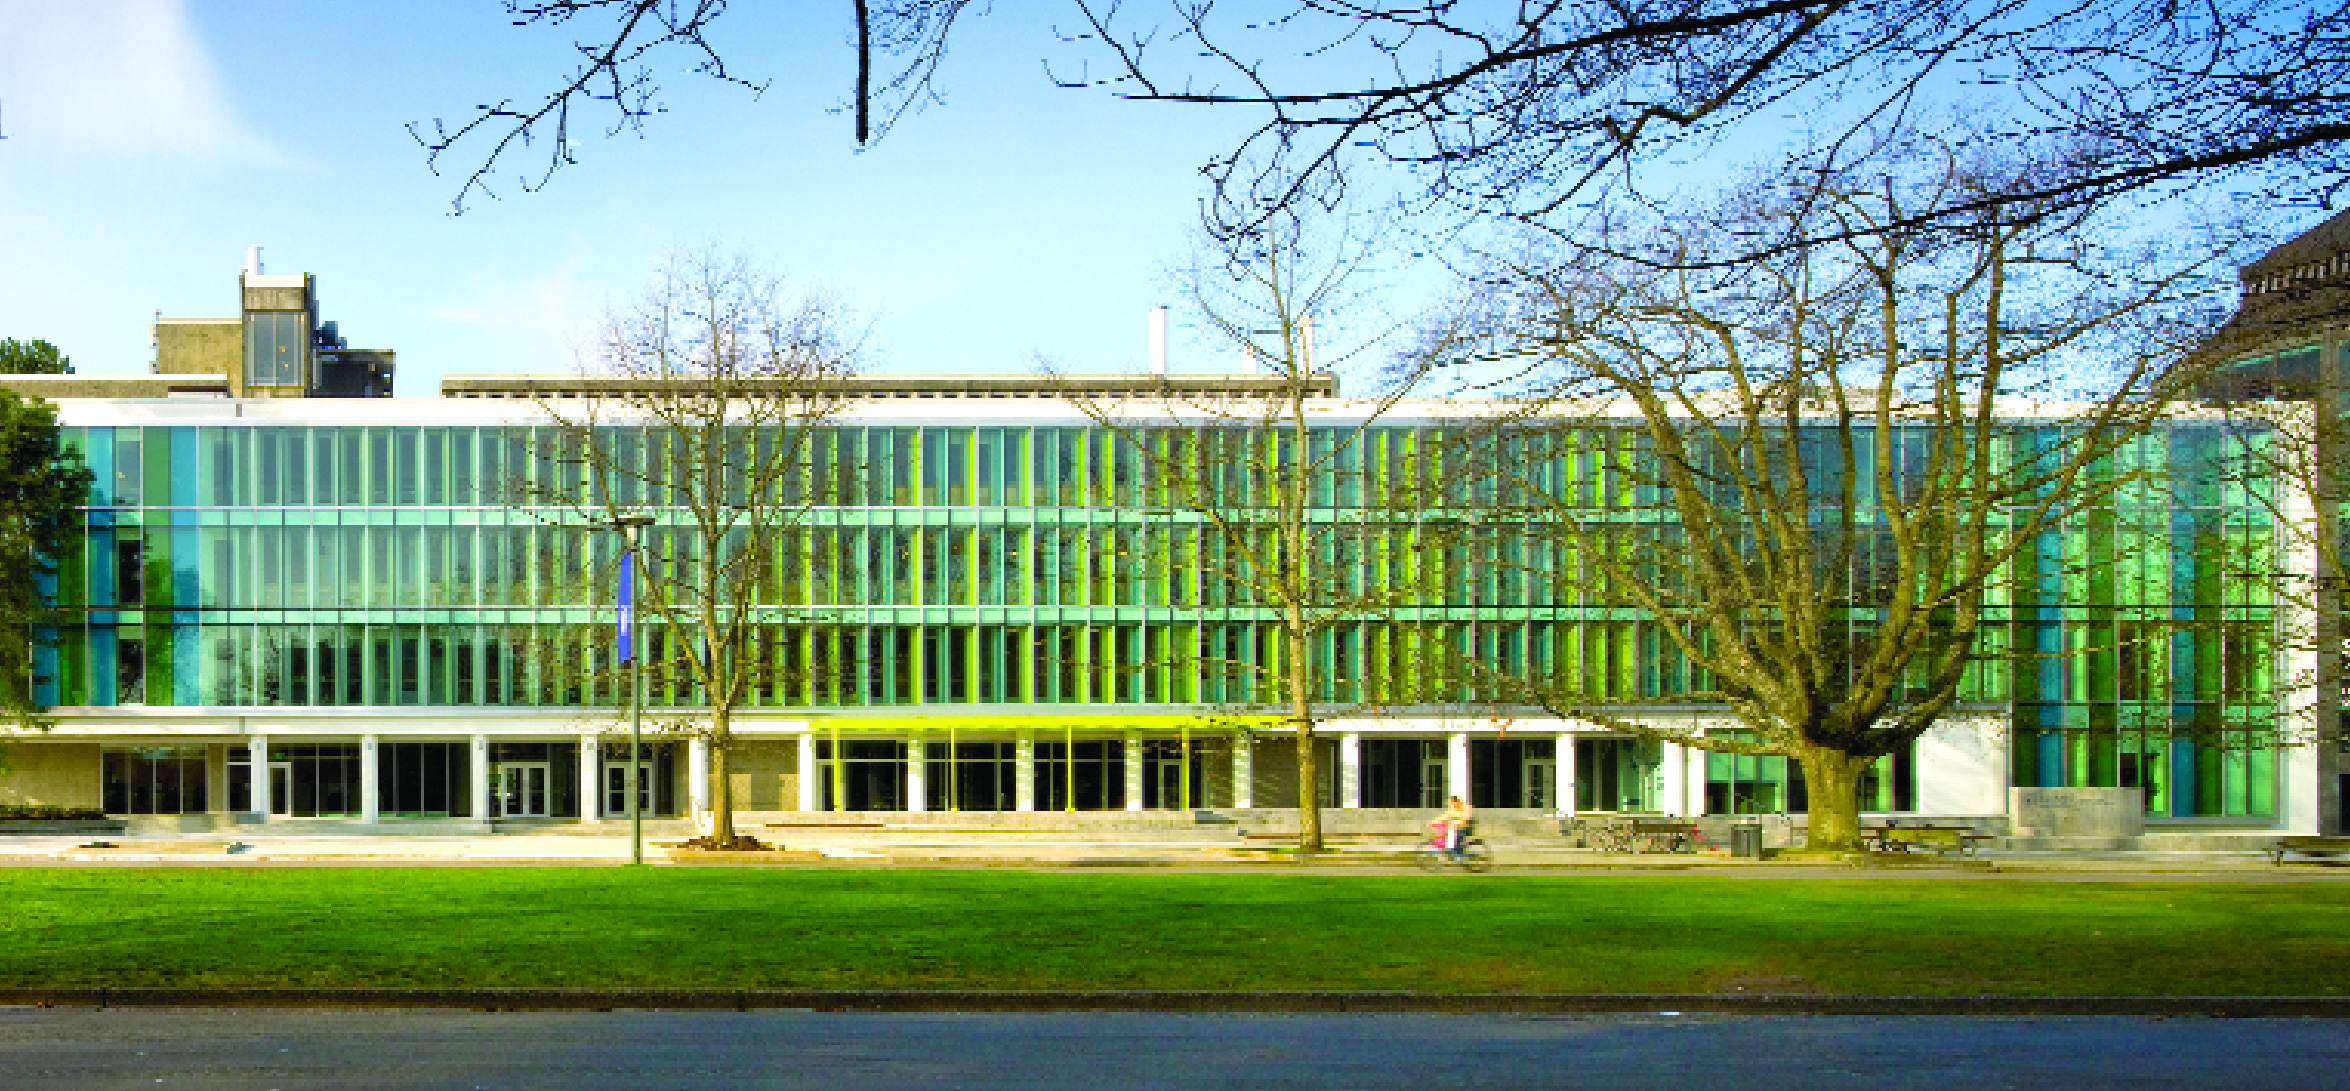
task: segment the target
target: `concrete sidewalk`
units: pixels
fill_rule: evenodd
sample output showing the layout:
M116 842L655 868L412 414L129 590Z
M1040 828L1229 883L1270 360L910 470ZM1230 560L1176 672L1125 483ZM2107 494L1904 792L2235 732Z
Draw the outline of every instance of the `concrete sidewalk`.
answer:
M693 866L1168 868L1231 870L1402 870L1414 867L1411 846L1338 842L1307 864L1279 843L1068 838L1010 840L969 833L906 830L891 835L796 833L770 853L686 853L673 851L680 838L673 834L646 838L647 863ZM625 833L602 835L513 833L470 836L408 836L274 830L166 835L20 835L0 836L0 866L337 864L354 865L618 865L630 860L630 842ZM2225 877L2233 879L2350 880L2350 867L2275 866L2257 852L1987 852L1977 857L1891 857L1863 859L1857 866L1956 874L2068 874ZM1837 859L1752 861L1716 854L1613 854L1538 842L1496 843L1499 874L1690 872L1727 875L1792 875L1855 867Z

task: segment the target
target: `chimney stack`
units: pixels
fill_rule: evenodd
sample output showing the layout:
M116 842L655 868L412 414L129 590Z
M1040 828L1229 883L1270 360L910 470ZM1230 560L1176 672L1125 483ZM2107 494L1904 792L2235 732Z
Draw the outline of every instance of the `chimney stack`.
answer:
M245 268L245 274L249 276L259 276L263 272L261 255L262 247L257 244L248 246Z

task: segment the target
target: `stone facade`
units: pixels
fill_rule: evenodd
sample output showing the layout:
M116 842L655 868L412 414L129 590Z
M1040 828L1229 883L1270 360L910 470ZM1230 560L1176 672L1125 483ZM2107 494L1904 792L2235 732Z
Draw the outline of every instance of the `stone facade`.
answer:
M98 743L20 743L9 747L7 758L15 774L0 780L0 803L92 807L101 806L101 749Z

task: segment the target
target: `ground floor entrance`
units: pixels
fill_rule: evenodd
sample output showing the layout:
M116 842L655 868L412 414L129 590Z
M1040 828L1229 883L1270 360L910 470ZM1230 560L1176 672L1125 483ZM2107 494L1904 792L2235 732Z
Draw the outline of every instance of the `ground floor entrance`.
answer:
M551 816L549 784L551 763L542 762L502 762L493 766L493 796L497 809L496 818L542 818Z
M650 732L632 765L625 740L558 732L569 721L513 715L425 729L326 735L324 723L368 724L367 716L319 717L279 733L249 729L208 737L158 714L153 732L134 736L113 719L78 724L70 713L55 733L18 743L17 798L74 799L120 816L211 815L223 822L330 820L603 821L638 811L652 818L706 813L715 761L705 741L671 732ZM737 724L725 766L736 812L1072 812L1284 809L1296 806L1298 760L1293 733L1275 721L1139 714L1129 723L1058 714L863 717L843 711ZM1455 720L1394 717L1322 722L1314 733L1316 778L1323 805L1337 809L1434 811L1456 794L1482 809L1541 814L1799 815L1809 800L1801 768L1782 758L1710 752L1649 738L1472 715ZM1861 781L1863 813L1989 818L2005 814L2012 779L2004 720L1985 715L1883 759ZM2350 819L2350 777L2338 798L2294 801L2313 826ZM2299 791L2313 793L2318 763L2284 750L2270 765L2298 763ZM2286 781L2280 773L2256 813L2283 813ZM2119 760L2116 769L2145 779L2145 763ZM2182 757L2159 770L2177 778L2187 766ZM2222 762L2216 775L2252 775Z
M1245 743L1228 734L1123 732L1113 735L1072 729L1031 731L974 729L945 731L945 737L880 738L828 733L812 735L802 746L806 767L799 775L804 808L825 811L1094 811L1170 810L1247 805Z

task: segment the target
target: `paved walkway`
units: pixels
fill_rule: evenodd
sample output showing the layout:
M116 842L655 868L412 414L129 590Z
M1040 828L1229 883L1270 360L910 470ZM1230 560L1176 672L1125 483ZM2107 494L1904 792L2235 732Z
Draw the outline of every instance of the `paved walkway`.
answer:
M1313 1016L708 1013L621 1011L608 1013L0 1008L0 1084L29 1091L85 1091L92 1088L255 1089L409 1089L675 1091L820 1088L1120 1091L1192 1088L1435 1091L1475 1088L1739 1087L1745 1091L1944 1091L1984 1088L2291 1090L2342 1086L2350 1044L2333 1021L2288 1019L1994 1018L1804 1016L1724 1017L1664 1011L1626 1016Z
M0 835L0 866L112 864L249 865L263 864L474 865L613 865L630 859L630 842L625 834L507 834L464 836L359 835L332 830L247 829L230 833L116 836L60 835ZM676 836L647 838L647 862L660 864L903 867L1183 868L1227 870L1289 869L1300 865L1277 845L1103 839L1007 840L909 830L884 835L791 836L779 854L672 854ZM1893 859L1887 865L1945 874L2152 876L2298 881L2350 880L2350 868L2303 865L2275 867L2257 852L1986 853L1971 860L1935 858ZM1836 862L1756 862L1712 854L1622 855L1536 843L1497 844L1500 874L1679 872L1756 876L1804 874ZM1349 846L1323 854L1312 865L1315 869L1384 872L1412 866L1408 848Z

